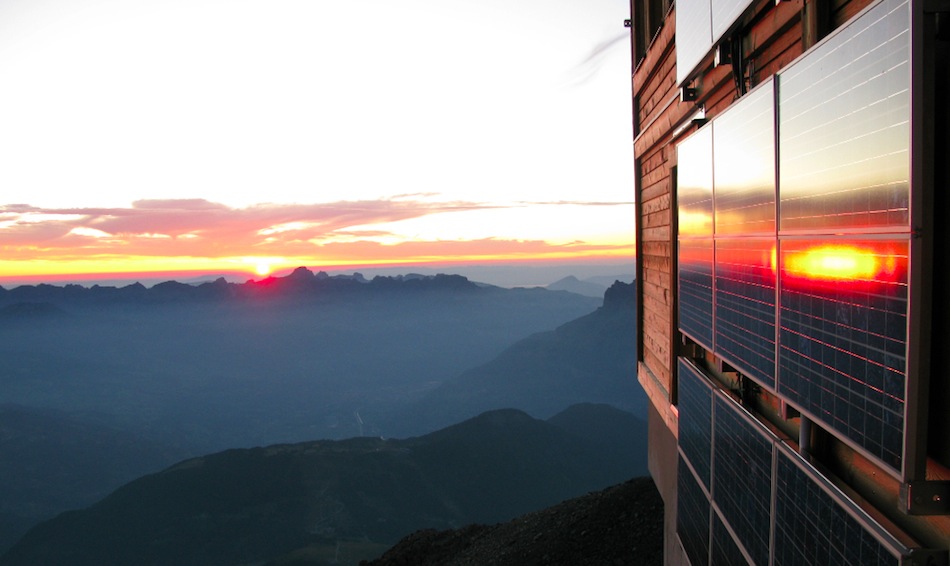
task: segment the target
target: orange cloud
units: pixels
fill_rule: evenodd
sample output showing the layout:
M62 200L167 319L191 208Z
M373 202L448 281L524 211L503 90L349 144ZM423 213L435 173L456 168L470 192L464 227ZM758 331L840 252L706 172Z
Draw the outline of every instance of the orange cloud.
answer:
M507 239L504 234L472 240L437 240L421 236L414 239L397 238L385 230L373 226L442 213L503 208L497 205L471 202L435 202L424 199L432 195L403 195L390 199L312 204L261 204L244 208L234 208L201 199L167 200L139 200L127 208L40 208L22 204L0 206L0 276L25 275L32 272L117 271L141 271L172 265L231 262L253 263L255 258L268 258L269 264L303 265L461 260L483 260L523 258L561 258L596 255L609 256L632 253L633 241L622 245L581 243L555 245L544 241ZM627 203L545 203L598 206Z

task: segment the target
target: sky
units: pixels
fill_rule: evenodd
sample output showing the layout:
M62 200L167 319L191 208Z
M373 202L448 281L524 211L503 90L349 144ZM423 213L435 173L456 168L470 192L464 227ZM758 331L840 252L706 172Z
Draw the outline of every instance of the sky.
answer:
M634 227L629 35L622 23L630 11L627 0L336 0L4 0L0 5L0 284L106 273L244 272L261 276L297 267L632 260Z

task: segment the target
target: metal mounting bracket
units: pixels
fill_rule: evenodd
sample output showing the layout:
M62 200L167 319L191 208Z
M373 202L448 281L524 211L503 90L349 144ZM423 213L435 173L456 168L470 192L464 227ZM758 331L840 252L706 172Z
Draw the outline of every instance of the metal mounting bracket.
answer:
M942 480L940 481L914 481L901 484L900 493L900 502L902 510L907 514L916 515L945 515L950 514L950 481Z

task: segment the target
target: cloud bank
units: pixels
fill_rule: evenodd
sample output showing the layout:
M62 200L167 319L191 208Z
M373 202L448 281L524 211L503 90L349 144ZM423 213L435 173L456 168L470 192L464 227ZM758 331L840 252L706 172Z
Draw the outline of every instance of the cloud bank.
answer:
M430 216L501 209L535 208L539 205L585 207L628 206L632 203L579 202L515 203L504 205L460 201L446 202L432 201L429 194L408 194L386 199L344 201L316 204L259 204L239 209L202 199L138 200L126 208L44 208L21 204L0 205L0 247L5 262L68 261L126 257L211 258L264 257L303 261L364 262L437 261L449 258L483 259L544 257L553 254L572 255L617 253L617 243L577 242L553 244L541 237L527 240L506 236L505 226L485 226L481 237L462 239L441 239L438 234L417 234L411 237L391 231L393 225ZM632 250L632 241L619 247Z

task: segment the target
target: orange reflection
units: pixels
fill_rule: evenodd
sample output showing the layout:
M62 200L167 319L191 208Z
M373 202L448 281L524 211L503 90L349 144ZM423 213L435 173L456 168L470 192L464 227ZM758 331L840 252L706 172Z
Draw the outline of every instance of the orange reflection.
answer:
M810 279L830 281L892 280L897 270L897 256L891 253L885 253L870 246L825 244L783 253L784 259L784 270L786 274Z

